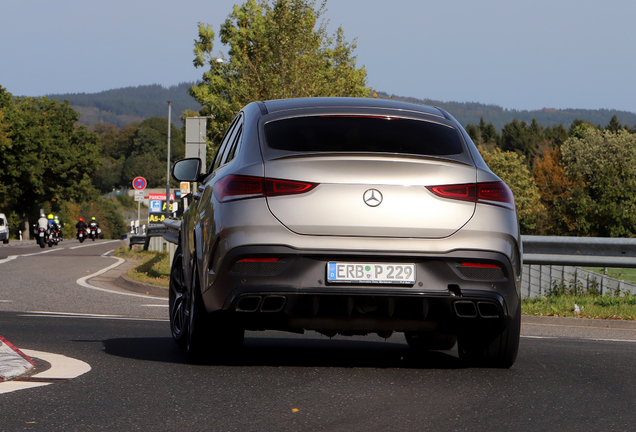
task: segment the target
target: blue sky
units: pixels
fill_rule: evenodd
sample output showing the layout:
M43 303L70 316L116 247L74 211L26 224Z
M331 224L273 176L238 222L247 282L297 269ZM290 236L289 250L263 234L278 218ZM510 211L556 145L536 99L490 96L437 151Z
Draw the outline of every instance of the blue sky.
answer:
M495 104L510 109L570 108L636 110L636 29L636 2L632 0L579 1L559 0L446 0L328 0L326 18L332 33L341 24L348 42L357 37L357 65L366 67L369 86L391 94L438 100ZM28 1L0 0L0 85L15 95L38 96L55 93L92 93L121 87L154 84L168 86L199 79L203 70L194 68L192 51L199 21L212 25L216 34L237 0L189 0L185 2L162 0L81 0L32 0ZM224 48L217 39L215 51Z

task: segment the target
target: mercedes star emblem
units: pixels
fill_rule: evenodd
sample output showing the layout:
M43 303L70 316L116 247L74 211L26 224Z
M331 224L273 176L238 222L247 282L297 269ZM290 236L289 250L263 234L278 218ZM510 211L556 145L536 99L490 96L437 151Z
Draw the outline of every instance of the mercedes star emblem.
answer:
M382 202L383 198L382 194L379 190L375 189L369 189L363 194L363 199L366 204L371 207L375 207L379 206Z

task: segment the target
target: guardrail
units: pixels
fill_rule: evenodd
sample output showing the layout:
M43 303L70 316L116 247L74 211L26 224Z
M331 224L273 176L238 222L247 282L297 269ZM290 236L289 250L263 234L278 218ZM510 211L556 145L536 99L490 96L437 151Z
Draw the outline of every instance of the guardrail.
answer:
M561 237L551 236L522 236L523 252L523 258L524 264L539 265L556 265L602 267L636 268L636 238Z

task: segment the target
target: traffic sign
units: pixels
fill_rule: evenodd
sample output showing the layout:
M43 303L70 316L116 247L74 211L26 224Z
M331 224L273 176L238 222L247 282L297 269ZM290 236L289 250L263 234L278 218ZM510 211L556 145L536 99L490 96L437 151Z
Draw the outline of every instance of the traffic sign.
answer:
M144 196L144 192L141 190L135 190L134 193L134 199L136 202L139 201L144 201L145 197Z
M181 193L181 197L190 193L190 183L188 182L181 182L180 185Z
M142 177L136 177L133 181L133 188L137 190L142 190L146 188L147 184L146 179Z

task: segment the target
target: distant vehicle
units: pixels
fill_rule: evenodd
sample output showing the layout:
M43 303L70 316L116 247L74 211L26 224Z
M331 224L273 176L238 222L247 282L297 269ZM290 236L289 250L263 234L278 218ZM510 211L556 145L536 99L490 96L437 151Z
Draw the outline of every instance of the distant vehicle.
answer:
M126 240L128 236L128 234L126 233L122 234L121 233L120 240Z
M0 240L5 244L9 243L9 224L5 214L1 213L0 214Z
M385 338L402 331L413 350L448 350L458 343L459 356L466 363L509 368L516 360L520 334L521 244L513 194L486 165L468 135L454 118L439 108L376 99L312 98L250 103L237 115L224 137L210 169L202 175L200 158L179 160L172 168L175 180L200 183L192 204L183 216L181 236L172 266L169 293L170 322L173 339L186 348L190 361L200 363L232 353L242 345L245 330L316 331L328 336L377 334Z

